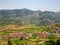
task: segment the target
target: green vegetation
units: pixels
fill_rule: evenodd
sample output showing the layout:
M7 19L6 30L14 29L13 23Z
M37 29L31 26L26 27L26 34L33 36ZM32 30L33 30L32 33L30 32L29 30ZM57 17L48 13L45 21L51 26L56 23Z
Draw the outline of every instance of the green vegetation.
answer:
M46 11L40 12L42 11L34 11L27 9L22 9L16 10L18 9L14 10L16 9L12 10L0 10L0 45L60 45L60 38L59 40L60 34L60 12L56 12Z
M12 45L12 44L9 38L8 40L8 45Z
M55 45L55 42L51 40L47 41L46 40L45 45Z
M28 38L27 39L22 36L23 37L17 38L16 36L15 38L11 38L11 39L9 38L8 40L7 38L0 39L0 42L1 42L1 40L2 40L2 43L0 43L0 44L4 44L7 45L8 42L8 45L10 44L10 45L44 45L45 44L45 45L51 45L54 44L54 43L57 44L57 43L60 44L60 42L59 39L57 40L58 37L54 36L53 34L58 34L54 32L54 30L55 28L53 28L52 26L49 27L49 25L48 26L36 26L35 28L34 26L28 28L18 29L18 30L10 30L10 29L9 30L3 30L1 31L0 36L8 36L8 34L12 34L16 32L23 32L23 33L26 33L29 34L30 33L32 34L32 37L31 38ZM47 38L39 38L39 37L37 37L37 34L39 34L41 32L43 34L43 33L50 33L50 35ZM51 40L53 40L51 41ZM56 26L55 26L56 27ZM59 34L59 33L58 33ZM40 34L41 35L41 34ZM46 42L45 41L46 41ZM33 43L32 43L33 42Z
M43 25L48 25L56 23L60 23L60 12L56 12L46 11L41 12L43 11L34 11L27 9L15 9L13 10L0 10L0 24L1 26L6 25L12 24L17 25L29 25L27 24L34 25L40 25L38 26Z

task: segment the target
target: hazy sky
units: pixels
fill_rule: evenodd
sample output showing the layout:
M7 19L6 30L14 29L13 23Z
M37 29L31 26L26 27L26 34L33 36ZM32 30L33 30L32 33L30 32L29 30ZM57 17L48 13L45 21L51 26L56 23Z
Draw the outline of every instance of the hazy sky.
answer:
M18 9L25 8L33 10L37 10L48 11L60 11L60 0L0 0L0 9Z

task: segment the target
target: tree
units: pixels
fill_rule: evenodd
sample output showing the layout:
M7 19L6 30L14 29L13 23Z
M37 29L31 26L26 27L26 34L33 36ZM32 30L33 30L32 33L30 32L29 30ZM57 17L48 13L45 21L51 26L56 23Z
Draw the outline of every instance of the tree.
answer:
M51 40L47 41L46 40L45 45L55 45L55 42Z
M9 38L8 40L8 45L12 45L12 44Z
M22 36L21 35L20 40L23 40L25 38Z
M56 45L60 45L60 40L57 40L56 43Z

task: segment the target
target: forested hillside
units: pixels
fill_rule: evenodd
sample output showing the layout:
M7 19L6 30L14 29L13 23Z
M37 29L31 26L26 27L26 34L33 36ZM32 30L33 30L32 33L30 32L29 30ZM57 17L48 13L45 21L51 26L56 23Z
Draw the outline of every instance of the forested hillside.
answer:
M27 9L15 9L13 10L0 10L0 25L6 25L10 24L21 25L26 25L30 24L35 25L48 25L56 23L60 23L60 12L56 12L48 11L42 11L38 10L34 11Z

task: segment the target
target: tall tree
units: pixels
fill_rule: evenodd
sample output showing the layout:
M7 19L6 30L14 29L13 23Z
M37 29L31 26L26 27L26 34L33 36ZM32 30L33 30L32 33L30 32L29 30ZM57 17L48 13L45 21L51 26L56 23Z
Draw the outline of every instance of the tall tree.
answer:
M60 40L57 40L56 43L56 45L60 45Z
M12 44L9 38L8 40L8 45L12 45Z

